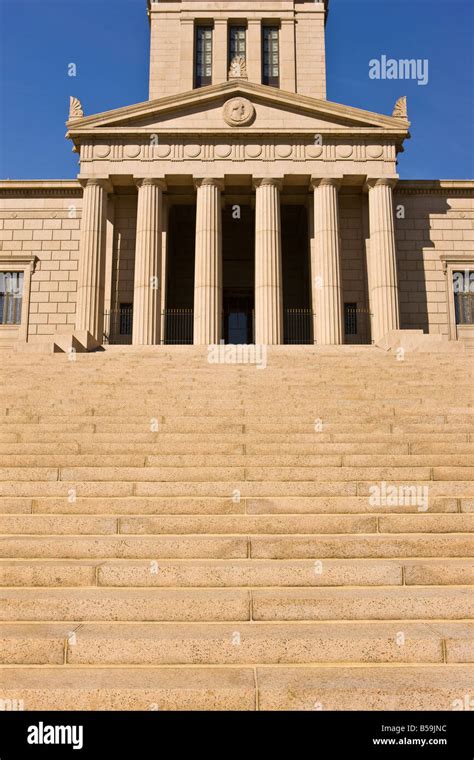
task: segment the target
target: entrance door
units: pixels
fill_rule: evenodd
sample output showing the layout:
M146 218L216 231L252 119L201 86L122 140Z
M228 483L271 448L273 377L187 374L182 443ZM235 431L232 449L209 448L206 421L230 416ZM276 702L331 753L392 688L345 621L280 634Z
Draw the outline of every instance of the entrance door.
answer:
M225 343L236 344L253 344L253 294L248 292L236 292L224 290L223 299L223 333Z

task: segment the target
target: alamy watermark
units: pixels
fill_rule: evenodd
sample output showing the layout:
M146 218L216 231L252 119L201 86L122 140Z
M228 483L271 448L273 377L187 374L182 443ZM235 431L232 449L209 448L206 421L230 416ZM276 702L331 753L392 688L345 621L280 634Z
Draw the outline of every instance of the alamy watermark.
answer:
M267 346L262 344L226 344L222 340L219 345L210 345L208 348L208 360L209 364L255 364L258 369L265 369L267 365Z
M391 485L384 481L369 487L369 505L375 507L417 506L419 512L426 512L428 509L428 495L429 491L428 486L412 485Z
M397 80L412 80L416 81L418 85L427 85L429 80L429 63L428 59L393 59L383 55L378 59L371 59L369 62L369 78L378 80L382 79Z

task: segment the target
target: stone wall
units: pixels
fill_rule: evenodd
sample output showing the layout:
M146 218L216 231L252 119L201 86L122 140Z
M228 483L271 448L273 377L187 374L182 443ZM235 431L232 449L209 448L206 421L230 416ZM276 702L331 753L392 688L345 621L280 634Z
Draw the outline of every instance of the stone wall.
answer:
M31 342L43 341L56 333L69 333L73 331L75 318L82 195L82 190L77 182L70 181L58 182L0 183L0 254L3 270L10 257L13 261L23 255L37 257L30 285L30 309L28 337ZM3 189L8 184L8 190Z
M426 332L449 336L449 287L443 268L443 257L468 258L474 263L474 198L472 192L472 183L452 182L428 182L400 181L395 190L394 201L400 299L400 327L407 329L422 329ZM463 193L462 184L471 186L471 190ZM403 213L405 218L396 218Z

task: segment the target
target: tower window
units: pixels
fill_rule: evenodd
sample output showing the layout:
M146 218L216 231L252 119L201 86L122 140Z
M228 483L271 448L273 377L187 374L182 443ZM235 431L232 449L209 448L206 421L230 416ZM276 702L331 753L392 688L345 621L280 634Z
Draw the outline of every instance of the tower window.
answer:
M246 59L246 29L244 26L232 25L229 28L229 65L235 57L241 57Z
M275 26L270 26L264 25L262 28L262 43L263 47L262 54L262 83L268 85L275 87L279 86L280 69L279 56L279 28Z
M196 29L195 58L195 87L200 87L212 84L212 27L199 25Z

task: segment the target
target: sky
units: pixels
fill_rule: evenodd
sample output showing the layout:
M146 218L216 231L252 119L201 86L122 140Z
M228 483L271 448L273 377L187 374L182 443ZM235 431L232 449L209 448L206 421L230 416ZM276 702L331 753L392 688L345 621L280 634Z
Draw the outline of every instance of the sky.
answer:
M78 172L78 157L64 138L71 94L81 99L86 116L148 99L149 31L145 0L0 0L0 179L47 179L74 178ZM391 114L396 99L406 94L412 137L405 144L405 152L399 156L398 172L403 179L474 179L474 4L473 0L331 0L326 33L327 50L327 99L382 114ZM381 62L384 55L388 59L414 59L420 63L420 84L417 80L370 78L371 61ZM71 78L71 62L76 68L76 76Z

